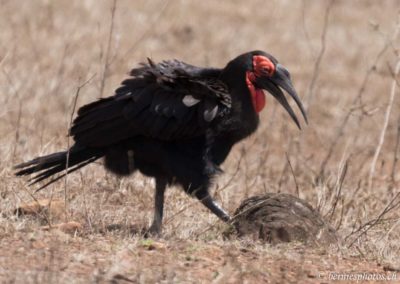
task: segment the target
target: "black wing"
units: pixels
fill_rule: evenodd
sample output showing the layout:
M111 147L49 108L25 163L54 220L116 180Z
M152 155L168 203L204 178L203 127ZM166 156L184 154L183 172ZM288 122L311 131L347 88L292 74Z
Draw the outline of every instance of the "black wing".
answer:
M229 112L231 105L231 98L225 84L219 80L221 69L203 69L176 60L172 61L164 61L155 65L150 59L148 64L144 64L139 68L133 69L130 73L132 77L122 82L122 86L117 89L114 96L96 101L80 108L69 134L81 145L100 147L110 145L128 138L141 135L162 140L172 140L185 139L203 135L211 123Z

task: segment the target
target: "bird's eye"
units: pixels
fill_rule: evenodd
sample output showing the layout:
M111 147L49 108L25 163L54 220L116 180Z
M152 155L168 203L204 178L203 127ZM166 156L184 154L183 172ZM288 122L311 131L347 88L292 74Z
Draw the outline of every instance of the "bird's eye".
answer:
M277 68L278 71L284 76L289 79L291 78L291 76L289 72L285 67L278 63L276 68Z
M268 66L262 66L261 68L261 72L259 72L267 75L271 75L271 68Z

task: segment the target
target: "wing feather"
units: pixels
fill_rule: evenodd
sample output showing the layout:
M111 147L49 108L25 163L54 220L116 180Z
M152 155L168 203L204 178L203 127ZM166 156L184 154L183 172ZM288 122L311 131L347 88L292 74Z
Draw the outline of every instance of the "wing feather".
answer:
M173 61L166 61L156 64L151 61L131 71L131 78L124 80L116 91L114 96L96 101L80 108L70 132L76 141L83 145L92 146L107 146L135 136L145 136L163 140L174 140L191 138L204 134L210 123L229 112L230 106L230 96L226 86L219 79L220 69L203 69L175 60Z

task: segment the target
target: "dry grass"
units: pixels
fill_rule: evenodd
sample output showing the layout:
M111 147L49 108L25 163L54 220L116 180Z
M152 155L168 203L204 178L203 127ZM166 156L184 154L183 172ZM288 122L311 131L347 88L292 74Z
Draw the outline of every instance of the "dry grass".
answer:
M0 232L0 277L2 282L39 283L72 282L211 282L319 282L318 273L327 281L328 272L384 272L383 267L399 268L400 236L399 202L400 178L397 162L400 113L399 75L394 82L395 64L399 60L398 13L398 1L334 1L328 12L329 1L169 1L139 1L117 0L112 24L113 1L2 1L0 5L0 182L1 203ZM13 177L12 164L40 155L67 148L66 134L78 85L94 76L80 91L77 106L112 93L132 66L150 56L155 60L178 58L194 64L222 66L239 53L261 48L275 55L291 71L298 93L307 100L310 124L299 132L284 111L271 98L262 116L262 123L257 133L235 149L224 165L225 174L215 181L216 197L232 213L244 198L264 192L285 192L299 195L321 211L339 231L344 241L342 249L332 251L313 251L292 245L272 247L248 241L222 240L221 233L225 226L196 202L174 188L167 192L166 214L163 238L155 241L128 234L130 225L148 226L152 215L153 181L138 175L120 180L105 172L99 162L68 177L67 191L63 182L32 196L33 189L27 188L25 181ZM85 228L76 235L67 235L56 230L42 231L40 226L58 222L57 216L18 217L11 213L20 203L48 197L68 201L66 219L82 222ZM122 224L122 230L108 232L104 229L111 224ZM391 112L387 114L388 102L392 102ZM374 168L370 183L371 162ZM374 159L378 147L379 155Z

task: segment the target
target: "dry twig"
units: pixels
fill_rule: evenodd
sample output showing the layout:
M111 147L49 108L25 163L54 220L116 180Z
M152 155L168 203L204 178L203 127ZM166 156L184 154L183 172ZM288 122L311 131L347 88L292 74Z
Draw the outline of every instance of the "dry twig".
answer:
M346 160L342 169L341 172L339 179L338 179L336 188L337 188L336 194L334 198L333 205L330 211L331 211L330 214L329 221L331 221L336 210L338 202L340 199L344 181L347 173L348 167L348 160Z
M147 29L144 30L144 31L125 53L120 57L118 61L117 61L115 55L109 62L109 66L111 66L115 61L120 62L124 60L131 52L135 50L140 43L147 37L149 36L154 29L155 24L159 21L161 17L167 9L170 3L170 1L166 1L163 7L161 8L159 13L154 17L153 21L147 25Z
M309 105L312 101L313 99L315 86L320 70L321 63L326 49L326 37L328 29L330 12L335 0L330 0L327 6L325 11L323 28L320 41L321 41L321 47L314 66L311 82L310 82L305 100L305 106L306 110L308 109Z
M400 140L400 116L397 123L397 130L396 143L394 151L394 156L392 168L391 174L391 178L393 185L396 181L396 175L397 163L399 159L399 154L400 146L399 148Z
M16 154L17 149L19 141L20 133L21 116L22 114L22 105L21 100L19 100L19 104L18 111L16 127L15 136L15 140L13 149L12 154L12 161L14 161Z
M67 221L68 216L67 212L68 204L67 205L68 200L67 196L68 190L67 192L68 178L68 172L70 152L70 138L69 133L67 136L67 150L66 161L64 185L64 195L65 209L65 213L66 223L68 220ZM68 132L71 127L73 121L73 117L76 109L77 102L79 95L81 89L86 85L94 78L95 74L88 79L77 87L77 88L73 102L73 105L68 126Z
M400 60L399 58L396 65L391 88L388 105L385 114L385 116L379 140L371 165L369 173L368 182L368 190L370 191L372 187L373 183L373 178L375 173L375 169L378 158L383 145L386 132L389 122L389 120L393 104L396 91L396 76L399 74L400 70Z
M100 88L100 97L103 97L104 88L106 79L108 77L109 69L110 61L109 63L109 58L113 33L114 27L114 20L117 1L118 0L113 0L113 3L111 11L111 19L109 32L107 45L106 50L104 66L103 71Z
M292 175L294 179L296 189L296 193L297 197L301 198L300 197L300 193L299 186L297 182L296 176L293 169L289 156L287 152L285 152L285 153L289 167L291 171Z
M323 176L325 172L326 167L333 154L337 144L344 134L344 130L348 123L350 118L354 111L354 107L361 98L365 90L370 77L375 70L376 70L376 66L379 61L388 49L390 43L386 41L386 43L377 55L373 63L370 67L366 72L362 82L356 96L353 100L350 108L343 120L341 124L337 130L335 137L333 141L330 145L327 154L323 160L321 164L319 173L316 180L320 180Z
M382 211L378 216L377 218L368 221L362 225L356 230L352 232L348 235L345 237L345 241L356 233L361 232L348 246L348 248L352 247L357 240L364 235L372 228L380 222L384 220L383 217L391 211L396 208L399 207L400 203L400 199L398 200L397 200L399 196L400 198L400 192L398 192L390 201L388 204Z

